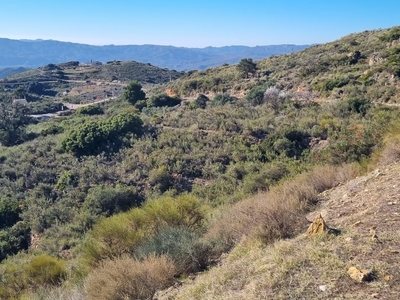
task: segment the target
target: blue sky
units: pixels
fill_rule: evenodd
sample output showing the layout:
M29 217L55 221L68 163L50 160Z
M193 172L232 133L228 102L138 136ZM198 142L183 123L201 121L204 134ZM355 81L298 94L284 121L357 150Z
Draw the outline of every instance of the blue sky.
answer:
M400 24L400 0L278 0L274 1L264 0L121 0L0 0L0 37L20 39L50 39L95 44L156 44L195 47L231 45L262 45L288 43L305 44L327 42L351 33L371 29L384 28Z

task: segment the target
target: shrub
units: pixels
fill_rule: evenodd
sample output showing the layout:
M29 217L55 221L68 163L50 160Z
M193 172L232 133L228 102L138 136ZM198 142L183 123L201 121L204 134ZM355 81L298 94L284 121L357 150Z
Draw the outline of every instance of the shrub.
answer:
M351 166L337 167L326 166L328 167L318 167L306 174L300 175L273 188L269 192L257 195L239 202L229 208L225 208L221 215L212 223L205 237L207 240L214 241L220 248L216 247L214 251L225 251L240 241L243 237L251 235L256 235L266 242L270 242L277 239L290 237L297 233L300 228L304 228L304 213L309 210L311 206L316 204L318 200L318 194L343 182L354 176L355 170Z
M256 73L257 69L257 64L250 58L246 59L242 59L237 66L238 70L242 76L242 77L247 78L248 78L250 73L250 75L254 75Z
M110 152L118 150L121 146L123 137L128 133L131 133L137 136L141 134L143 129L143 122L135 113L128 112L110 117L106 120L94 121L89 121L71 130L62 142L63 150L72 152L77 156L98 154L104 151L108 151Z
M62 126L54 125L56 124L51 124L51 125L41 131L40 133L42 136L55 135L64 132L64 128Z
M175 271L175 267L172 261L165 256L155 257L157 256L151 256L146 258L142 261L138 261L128 257L124 257L112 260L107 260L102 263L90 273L86 280L86 288L88 299L105 300L143 299L151 299L156 291L167 287L173 282Z
M27 138L26 129L25 131L26 126L29 122L29 118L27 115L27 111L25 107L18 105L13 107L7 99L0 99L0 144L7 146L12 146L24 142Z
M229 95L230 94L223 93L225 94L219 94L214 97L211 103L212 106L221 106L227 104L233 103L237 101L237 98L234 97Z
M182 195L175 198L169 196L165 196L148 202L141 208L135 208L128 212L115 215L109 218L102 220L94 226L83 248L84 257L87 263L94 264L102 259L115 257L127 253L133 253L140 244L162 230L168 227L181 227L195 230L201 227L205 216L204 206L195 198L189 195Z
M208 101L209 103L209 98L206 96L202 94L200 94L191 104L190 108L195 109L197 108L204 109L206 108Z
M381 40L388 42L391 42L400 39L400 27L396 27L391 29L390 30L390 31L386 33L382 36L381 35Z
M294 158L300 158L303 153L309 146L310 135L306 132L298 130L293 130L289 129L284 132L283 137L279 137L274 141L273 148L277 154L284 154L289 157Z
M105 186L103 185L94 187L89 190L88 195L85 201L84 206L90 213L90 214L98 216L98 215L109 216L116 213L125 211L134 206L138 206L141 202L141 199L138 195L135 190L125 187L119 186L115 187Z
M331 79L327 80L320 85L320 91L324 91L326 92L331 91L335 88L339 88L344 86L348 84L350 81L351 80L347 77L338 77Z
M15 224L15 225L4 230L0 230L0 261L11 255L18 253L19 251L28 249L30 242L30 229L27 223L23 222L19 222Z
M78 114L83 115L99 115L104 114L104 111L102 107L98 105L92 105L90 106L86 106L78 109L77 112Z
M157 107L172 107L180 104L182 100L178 98L169 96L165 94L161 94L153 96L149 99L148 105L150 106Z
M9 227L13 225L20 220L19 216L21 212L18 201L12 199L6 198L0 198L0 229L5 229L3 228Z
M136 81L132 81L125 89L124 93L124 97L127 101L133 105L135 105L138 101L143 100L146 98L146 95L144 91L142 91L142 85L140 84Z
M198 241L198 234L184 227L168 227L161 230L148 240L138 246L134 253L135 256L140 259L150 255L166 255L172 259L177 268L177 274L198 272L203 269L207 264L207 248Z
M26 268L26 272L28 277L28 281L35 286L40 285L52 285L59 284L65 278L66 274L65 264L62 260L46 255L40 255L33 258L28 264Z
M400 47L394 47L396 48L391 48L389 51L387 62L387 66L388 66L390 71L398 77L400 77Z
M166 191L171 187L173 186L173 179L172 177L165 166L161 166L161 167L151 170L149 174L149 184L159 191L161 193L165 192Z
M246 96L246 100L253 105L260 105L264 103L264 94L266 90L264 86L256 86L250 90Z
M372 106L370 101L365 99L355 98L351 98L351 99L341 102L339 106L339 112L342 117L347 117L350 113L359 114L364 117L366 114Z
M285 165L279 164L274 165L267 165L265 169L264 169L259 172L253 172L248 175L244 177L242 188L245 194L253 194L260 191L267 190L269 187L288 175L289 171Z

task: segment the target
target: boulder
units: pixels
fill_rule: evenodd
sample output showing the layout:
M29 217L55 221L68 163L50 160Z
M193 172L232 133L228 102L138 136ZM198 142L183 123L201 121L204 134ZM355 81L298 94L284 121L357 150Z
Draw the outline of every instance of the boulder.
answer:
M307 235L311 236L318 235L324 233L329 232L329 228L326 223L321 214L320 215L316 217L312 223L310 225L307 231Z
M354 280L361 283L362 282L369 282L373 280L374 280L374 275L373 271L369 270L365 270L359 269L356 267L353 266L348 269L347 274Z

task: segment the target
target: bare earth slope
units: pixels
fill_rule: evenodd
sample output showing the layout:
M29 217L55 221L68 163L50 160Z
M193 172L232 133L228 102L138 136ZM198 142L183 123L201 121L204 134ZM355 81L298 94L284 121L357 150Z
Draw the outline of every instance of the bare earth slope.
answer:
M400 292L400 163L376 170L368 175L354 179L321 195L323 200L317 210L308 216L309 221L321 213L328 225L342 231L339 235L325 235L314 238L303 235L291 240L280 241L270 246L263 246L255 242L243 242L219 265L195 278L158 296L158 299L399 299ZM374 281L361 283L356 282L347 275L347 269L352 266L373 271Z

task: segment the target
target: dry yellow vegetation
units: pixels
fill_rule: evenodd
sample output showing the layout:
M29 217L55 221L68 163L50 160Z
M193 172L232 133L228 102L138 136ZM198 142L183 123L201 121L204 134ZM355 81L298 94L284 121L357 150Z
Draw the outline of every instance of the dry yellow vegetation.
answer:
M191 280L185 281L182 286L173 288L166 292L159 294L158 299L330 299L397 299L400 292L399 256L400 250L400 164L396 163L387 166L383 166L367 175L356 178L331 190L322 193L323 201L316 211L307 215L309 220L321 213L328 225L341 230L339 235L324 234L314 237L302 234L293 239L281 240L268 246L256 239L243 240L219 265ZM373 276L372 281L360 283L352 279L346 272L350 267L371 270Z

